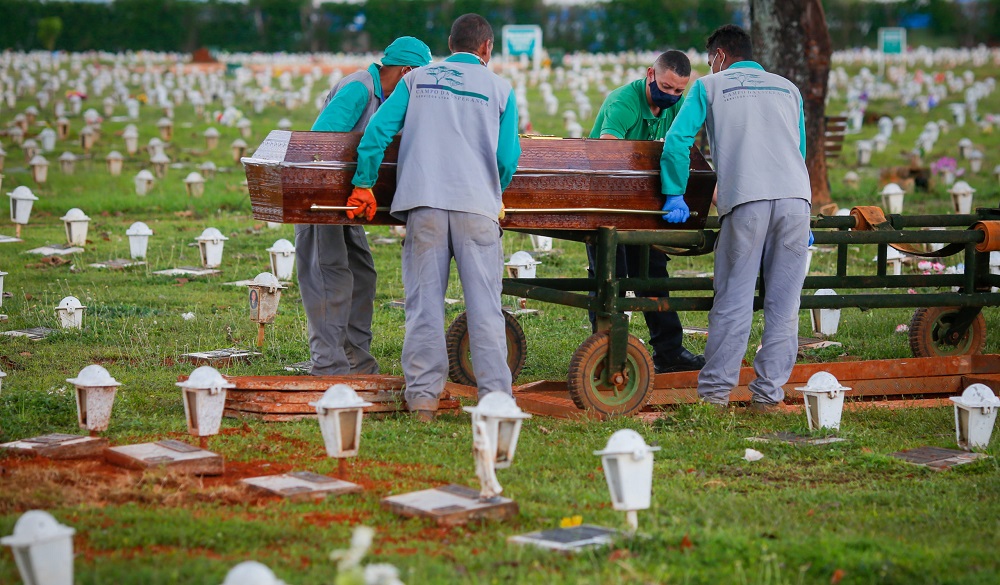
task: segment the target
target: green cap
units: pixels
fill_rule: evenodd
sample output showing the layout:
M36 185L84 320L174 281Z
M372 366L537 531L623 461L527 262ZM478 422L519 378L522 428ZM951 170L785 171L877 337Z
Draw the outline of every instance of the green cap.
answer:
M385 50L381 63L385 66L402 66L419 67L427 65L431 62L431 53L429 47L423 42L416 38L409 36L396 38Z

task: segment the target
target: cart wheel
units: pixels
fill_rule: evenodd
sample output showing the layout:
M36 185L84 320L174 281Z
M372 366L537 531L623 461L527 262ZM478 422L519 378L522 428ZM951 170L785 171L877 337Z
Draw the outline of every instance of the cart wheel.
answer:
M641 409L648 400L653 377L654 368L651 356L638 338L630 334L627 343L627 356L623 379L617 385L607 379L606 362L610 339L608 332L598 332L583 342L575 352L569 365L568 386L570 396L579 408L594 411L604 418L614 415L628 415Z
M912 354L916 357L938 357L980 354L984 347L986 326L984 317L981 311L975 318L969 328L954 346L940 337L955 318L959 309L954 307L930 307L917 309L912 318L909 329L909 341Z
M446 335L446 342L449 359L449 376L452 381L463 385L476 386L476 380L472 365L466 312L462 312L453 322L448 329ZM509 312L503 311L505 322L505 330L507 345L507 363L512 373L512 380L516 380L524 366L526 358L526 337L517 319Z

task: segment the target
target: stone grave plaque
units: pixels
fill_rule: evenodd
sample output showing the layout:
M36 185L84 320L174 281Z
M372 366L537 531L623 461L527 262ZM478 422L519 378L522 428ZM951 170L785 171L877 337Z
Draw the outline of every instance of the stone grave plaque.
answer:
M336 495L361 492L363 488L357 484L306 471L299 471L285 474L244 479L240 482L252 489L291 499L322 499L329 495Z
M385 304L386 307L391 308L401 309L405 309L405 299L398 299L389 302Z
M508 537L508 542L518 544L527 544L553 550L574 552L587 548L605 546L611 543L618 532L613 529L597 526L584 524L579 526L540 531Z
M386 497L381 501L384 507L400 515L429 518L441 525L455 525L464 524L470 521L491 519L500 520L516 517L519 510L518 505L508 498L498 497L486 502L479 501L479 491L463 486L449 485L442 487Z
M84 248L65 245L56 245L54 246L44 246L26 251L25 253L33 254L37 254L45 256L60 256L85 252Z
M220 455L177 440L165 440L156 442L113 447L104 450L105 459L111 464L133 469L143 469L164 466L169 470L192 475L221 475L224 471L224 460Z
M371 239L371 243L377 245L389 245L396 244L400 241L396 238L386 237L381 237L377 238Z
M916 465L925 466L937 470L945 470L955 466L970 463L983 458L989 458L987 454L969 452L961 450L925 446L889 454L890 456Z
M284 366L284 370L291 372L295 372L307 374L311 372L312 366L311 361L301 361L303 362L298 362Z
M116 259L108 261L93 263L88 266L98 268L104 268L114 270L120 270L132 267L145 265L145 261L141 261L122 259Z
M235 348L226 348L224 349L214 350L202 352L194 352L181 355L181 358L196 365L201 365L224 366L236 361L247 361L263 354L260 352Z
M781 442L798 445L822 445L846 441L846 439L838 437L815 437L788 432L777 432L754 437L748 437L747 440L758 442Z
M20 330L15 330L0 332L0 335L3 335L13 337L26 337L33 341L40 340L57 331L56 329L40 327L39 327Z
M0 447L11 452L23 454L33 454L53 459L73 459L100 455L108 446L107 438L56 433L1 444Z
M9 236L0 234L0 244L5 243L16 243L24 241L19 238L13 236Z
M152 272L152 274L168 276L207 276L219 274L219 270L207 268L186 266Z

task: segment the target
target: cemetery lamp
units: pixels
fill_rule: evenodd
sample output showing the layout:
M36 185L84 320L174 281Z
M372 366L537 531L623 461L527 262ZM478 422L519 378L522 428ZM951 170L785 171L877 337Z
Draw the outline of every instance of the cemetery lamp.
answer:
M262 563L255 561L245 561L236 565L230 569L221 585L285 585L285 583L276 577L272 570Z
M54 150L57 139L57 134L52 128L44 128L38 135L41 145L42 150L46 152L50 152Z
M972 207L973 195L976 190L970 186L966 181L957 181L949 190L953 206L954 212L958 214L967 214L971 213Z
M201 256L202 264L204 268L216 268L221 265L221 261L224 248L224 242L228 240L217 228L211 227L205 229L201 235L196 238L196 242L198 243Z
M151 190L155 180L155 178L149 170L145 169L139 171L134 178L135 191L137 196L144 196Z
M38 154L33 157L29 163L30 168L31 166L33 180L38 184L43 184L47 182L48 167L49 163L42 155Z
M158 179L162 179L166 176L171 160L165 153L157 151L151 158L150 161L153 165L154 173Z
M250 319L258 324L257 347L263 347L265 325L273 322L276 316L281 290L285 288L273 274L264 272L257 275L249 286L249 297Z
M138 149L138 139L139 135L137 130L134 125L129 125L124 130L122 135L125 142L126 151L127 151L129 155L135 155Z
M803 394L808 425L810 430L818 430L822 428L839 429L843 409L844 393L852 388L841 385L835 376L829 372L821 371L811 375L805 387L796 387L795 389Z
M72 208L60 219L64 224L67 241L70 246L86 246L90 218L84 212L78 208Z
M203 176L197 172L190 172L184 180L187 192L190 197L200 197L203 195L205 187L205 180Z
M70 129L70 123L67 117L58 117L56 124L57 133L59 140L65 140L69 137Z
M11 221L16 224L16 235L20 238L21 226L28 223L33 204L38 199L28 187L22 185L15 188L13 192L7 193L10 200Z
M28 139L23 142L21 146L26 162L30 163L30 162L39 152L39 148L37 142L33 139Z
M62 299L58 306L55 309L62 328L72 328L81 329L86 306L82 305L78 298L73 296L69 296Z
M73 153L66 151L59 158L60 169L63 174L72 175L75 171L75 165L77 158Z
M838 331L841 309L819 308L815 308L810 311L811 323L813 331L825 337L835 335ZM819 289L813 294L818 296L831 295L837 295L833 289Z
M66 379L76 387L76 401L78 412L78 421L80 428L88 429L93 437L99 431L105 431L108 427L117 387L121 384L112 377L106 369L100 365L92 364L82 369L76 378Z
M131 259L146 259L149 237L153 235L153 231L144 222L138 221L132 224L126 231L126 235L129 239L130 255Z
M240 138L233 141L231 145L232 155L234 162L238 164L242 161L241 160L245 154L248 146L244 140Z
M626 512L626 518L630 528L634 532L638 528L637 511L650 508L653 465L653 452L659 450L659 446L649 446L636 431L629 429L620 429L610 437L604 450L593 452L602 457L602 466L604 470L614 509Z
M157 124L161 140L164 142L170 142L173 134L173 121L165 117L159 120Z
M329 387L318 401L308 404L316 408L322 436L328 457L340 459L357 456L359 450L364 408L373 405L358 396L354 389L345 384L337 384Z
M32 510L23 514L15 524L13 534L0 538L0 544L11 547L22 581L27 585L73 585L73 547L72 538L75 532L73 528L58 523L52 515L42 510Z
M215 127L210 127L204 131L203 136L206 142L206 148L209 150L214 150L218 145L220 137L220 133Z
M949 398L954 403L956 432L956 439L959 446L964 450L984 449L988 446L997 415L997 411L1000 406L1000 401L990 388L984 384L972 384L965 389L961 396Z
M295 259L295 247L288 239L278 239L268 250L272 272L279 280L290 280L293 272Z
M86 126L80 131L81 148L86 152L90 151L96 141L96 131L90 126Z
M541 262L533 259L529 252L523 251L518 251L513 253L509 261L505 263L508 276L512 278L535 278L536 268Z
M217 168L214 162L210 161L206 161L197 167L200 172L205 179L210 180L214 178Z
M499 469L510 467L512 463L523 421L533 415L524 412L518 407L515 400L511 395L501 392L490 392L481 398L476 406L463 408L472 415L473 434L485 430L485 437L488 441L493 453L494 466ZM483 427L477 427L477 422L483 422Z
M903 203L905 192L897 183L888 183L883 188L881 192L883 208L891 214L898 214L903 212Z
M201 366L194 370L187 380L175 384L182 388L185 412L189 435L201 437L204 449L204 437L215 435L219 432L225 404L226 390L236 385L228 381L214 368L210 366Z
M112 176L118 176L122 173L124 158L122 154L117 151L111 151L105 158L107 171Z

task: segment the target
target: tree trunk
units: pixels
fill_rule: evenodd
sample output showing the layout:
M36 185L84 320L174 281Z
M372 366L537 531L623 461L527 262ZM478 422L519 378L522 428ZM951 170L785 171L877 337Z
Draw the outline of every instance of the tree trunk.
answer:
M809 172L814 208L831 202L825 153L825 100L827 93L832 49L831 40L820 0L750 0L751 28L755 59L767 70L788 78L799 88L803 101L806 132L807 167Z

